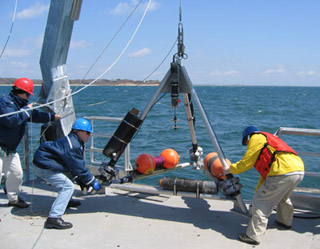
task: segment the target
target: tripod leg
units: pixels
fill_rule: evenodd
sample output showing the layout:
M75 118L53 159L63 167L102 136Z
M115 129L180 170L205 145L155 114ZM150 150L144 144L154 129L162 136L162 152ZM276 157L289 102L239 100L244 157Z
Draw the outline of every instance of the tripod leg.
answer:
M191 112L191 106L190 108L191 103L188 94L184 93L183 95L186 111L188 122L190 132L192 141L192 146L193 144L194 149L197 149L197 141L195 133L195 131L194 124L193 119L194 121L193 116Z
M129 112L127 114L103 150L103 154L111 159L108 164L102 163L99 169L101 174L100 178L109 184L111 183L116 174L114 168L118 160L130 142L132 138L136 133L139 128L149 112L155 103L160 93L166 90L170 77L170 69L160 84L160 85L153 97L146 107L142 114L138 117L139 111L134 108Z
M161 92L165 92L166 91L166 87L168 87L168 85L170 77L170 70L169 70L161 82L156 92L149 103L147 105L142 113L141 112L140 119L143 120L144 120L152 108Z
M199 98L184 68L182 68L180 73L182 74L184 79L185 83L190 91L192 97L196 105L207 131L211 141L215 148L224 169L228 167L226 160L226 158L219 143L217 139L214 131L207 116ZM248 214L248 211L241 195L241 194L236 195L236 199L241 210L244 214Z

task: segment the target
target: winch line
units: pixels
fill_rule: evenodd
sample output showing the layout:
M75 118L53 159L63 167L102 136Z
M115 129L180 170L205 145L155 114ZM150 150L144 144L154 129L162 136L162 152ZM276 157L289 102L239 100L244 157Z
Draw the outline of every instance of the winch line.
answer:
M97 57L93 63L83 77L80 82L81 83L86 77L98 61L108 48L113 41L117 36L124 26L128 21L136 10L140 4L141 4L142 0L140 0L133 10L131 12L129 15L119 28L115 33L113 36L107 44L102 51Z
M142 0L140 0L131 12L126 19L119 28L108 43L107 44L103 50L98 56L87 72L80 81L80 83L83 82L83 81L92 69L94 66L110 45L112 42L117 36L127 22L131 17L138 7L141 4ZM77 91L78 87L77 87L73 90ZM59 89L55 90L58 91ZM69 94L68 96L70 96ZM104 102L106 102L105 100ZM61 108L63 108L62 106Z
M11 27L9 32L8 37L5 44L3 49L0 55L0 59L1 58L6 48L12 33L13 27L15 20L16 15L17 5L18 0L16 0L15 3L14 11L12 21Z
M24 110L21 110L13 112L0 115L0 118L11 115L16 114L30 110L37 109L44 107L63 100L68 98L81 92L93 84L98 80L103 77L106 73L110 71L112 68L119 60L123 55L131 43L136 34L140 27L151 4L152 0L149 0L148 4L134 32L124 48L123 49L119 55L111 65L100 75L95 79L89 83L85 86L75 92L56 100L28 109Z
M151 2L151 0L149 0L149 2L139 23L135 31L131 37L126 46L114 62L108 69L110 70L116 63L124 53L132 41L135 35L140 27L143 20L150 6ZM40 108L44 106L47 106L56 102L63 100L72 96L80 92L94 83L94 81L95 81L103 76L103 75L108 72L106 71L96 79L90 83L86 86L76 91L72 94L70 94L60 99L50 102L41 105L41 104L37 107L31 109L33 109ZM103 51L99 56L95 63L97 62L97 61L101 56L120 31L124 25L129 19L140 4L143 1L141 0L130 14L126 20L118 30L114 36L113 36L112 40L108 43ZM42 136L49 127L49 125L40 135ZM93 66L93 64L90 69L91 70ZM59 113L59 110L56 112ZM0 115L1 118L3 116L1 115ZM10 113L11 115L14 113Z
M180 44L181 40L180 42L180 37L179 34L175 41L173 45L166 56L165 57L157 67L143 79L143 82L145 82L152 74L158 70L158 69L164 62L170 54L172 51L174 47L177 43ZM181 0L180 0L179 5L179 21L178 28L180 27L179 25L182 25L182 20L181 22L182 17L181 19L182 11Z
M176 39L173 45L167 54L158 66L141 81L145 82L154 72L156 72L159 68L164 62L170 54L172 51L177 42L177 39ZM103 104L109 102L110 102L114 99L119 98L118 96L114 98L112 98L107 100L94 103L89 104L86 106L93 106Z
M156 72L165 61L171 53L175 45L177 44L178 40L179 39L176 39L173 44L166 56L165 56L158 66L141 81L144 82L152 75ZM111 100L107 100L95 103L92 103L87 106L92 106L97 105L104 104L104 103L112 101L112 98Z
M164 62L170 54L172 51L175 45L177 44L178 40L177 38L171 48L167 54L157 67L142 80L144 82L155 72L159 69L159 68Z
M110 71L113 66L115 65L125 52L131 43L141 25L144 18L151 4L152 0L149 0L148 4L141 19L140 20L137 27L136 28L134 32L126 45L119 55L111 65L99 76L94 80L87 85L72 94L71 95L71 96L76 94L82 91L93 84L94 83L98 80L102 78L106 73Z

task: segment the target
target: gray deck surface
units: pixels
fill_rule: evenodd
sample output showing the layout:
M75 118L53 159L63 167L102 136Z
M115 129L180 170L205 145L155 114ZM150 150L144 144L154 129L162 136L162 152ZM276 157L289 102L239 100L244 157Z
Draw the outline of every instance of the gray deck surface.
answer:
M185 248L183 249L230 248L272 248L276 249L285 248L304 248L313 249L320 248L320 219L295 219L291 230L281 230L274 223L275 214L271 215L267 231L260 245L254 246L238 241L238 234L246 230L248 218L230 211L233 207L233 203L229 201L199 199L187 197L155 195L150 195L106 188L105 194L83 196L78 188L75 192L75 199L80 200L82 205L77 208L68 209L62 219L73 223L74 228L66 230L43 229L43 225L51 205L57 194L51 186L36 181L24 186L22 197L32 205L26 209L19 209L6 206L8 201L2 190L0 194L0 244L1 249L20 248L26 249L33 248L45 249L52 248L74 248L78 249L91 248L107 248L142 249L147 248L158 249Z

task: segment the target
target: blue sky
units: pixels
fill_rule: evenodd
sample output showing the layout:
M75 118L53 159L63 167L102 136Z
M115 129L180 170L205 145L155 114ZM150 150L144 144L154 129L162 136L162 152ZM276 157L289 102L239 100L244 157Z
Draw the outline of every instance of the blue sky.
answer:
M269 85L320 86L320 0L182 0L182 22L184 30L185 53L189 56L182 63L194 84L229 85ZM152 4L142 24L132 42L122 57L102 78L111 79L125 79L142 80L158 66L168 53L178 35L179 11L180 0L155 0ZM69 79L82 79L89 69L138 2L138 0L83 0L80 18L74 26L67 64ZM0 60L0 77L27 77L35 79L41 79L39 61L50 1L46 0L18 0L16 17L9 42ZM139 22L148 1L144 0L113 42L85 78L94 79L110 67L127 43ZM0 0L0 54L8 37L14 12L15 0ZM174 54L178 49L175 47L162 65L149 79L161 80L168 70Z

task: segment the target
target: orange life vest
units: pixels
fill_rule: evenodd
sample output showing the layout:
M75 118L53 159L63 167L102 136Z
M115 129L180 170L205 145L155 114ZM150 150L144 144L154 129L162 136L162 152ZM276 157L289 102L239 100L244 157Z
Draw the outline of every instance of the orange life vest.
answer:
M288 145L282 140L279 138L270 133L266 132L258 132L255 134L260 134L264 135L267 139L267 141L264 145L264 146L261 150L258 158L254 166L255 166L256 169L262 176L265 179L271 168L271 166L275 159L276 154L280 152L283 152L292 153L296 155L298 154ZM271 153L269 149L267 147L268 145L274 148L275 149L274 153Z

